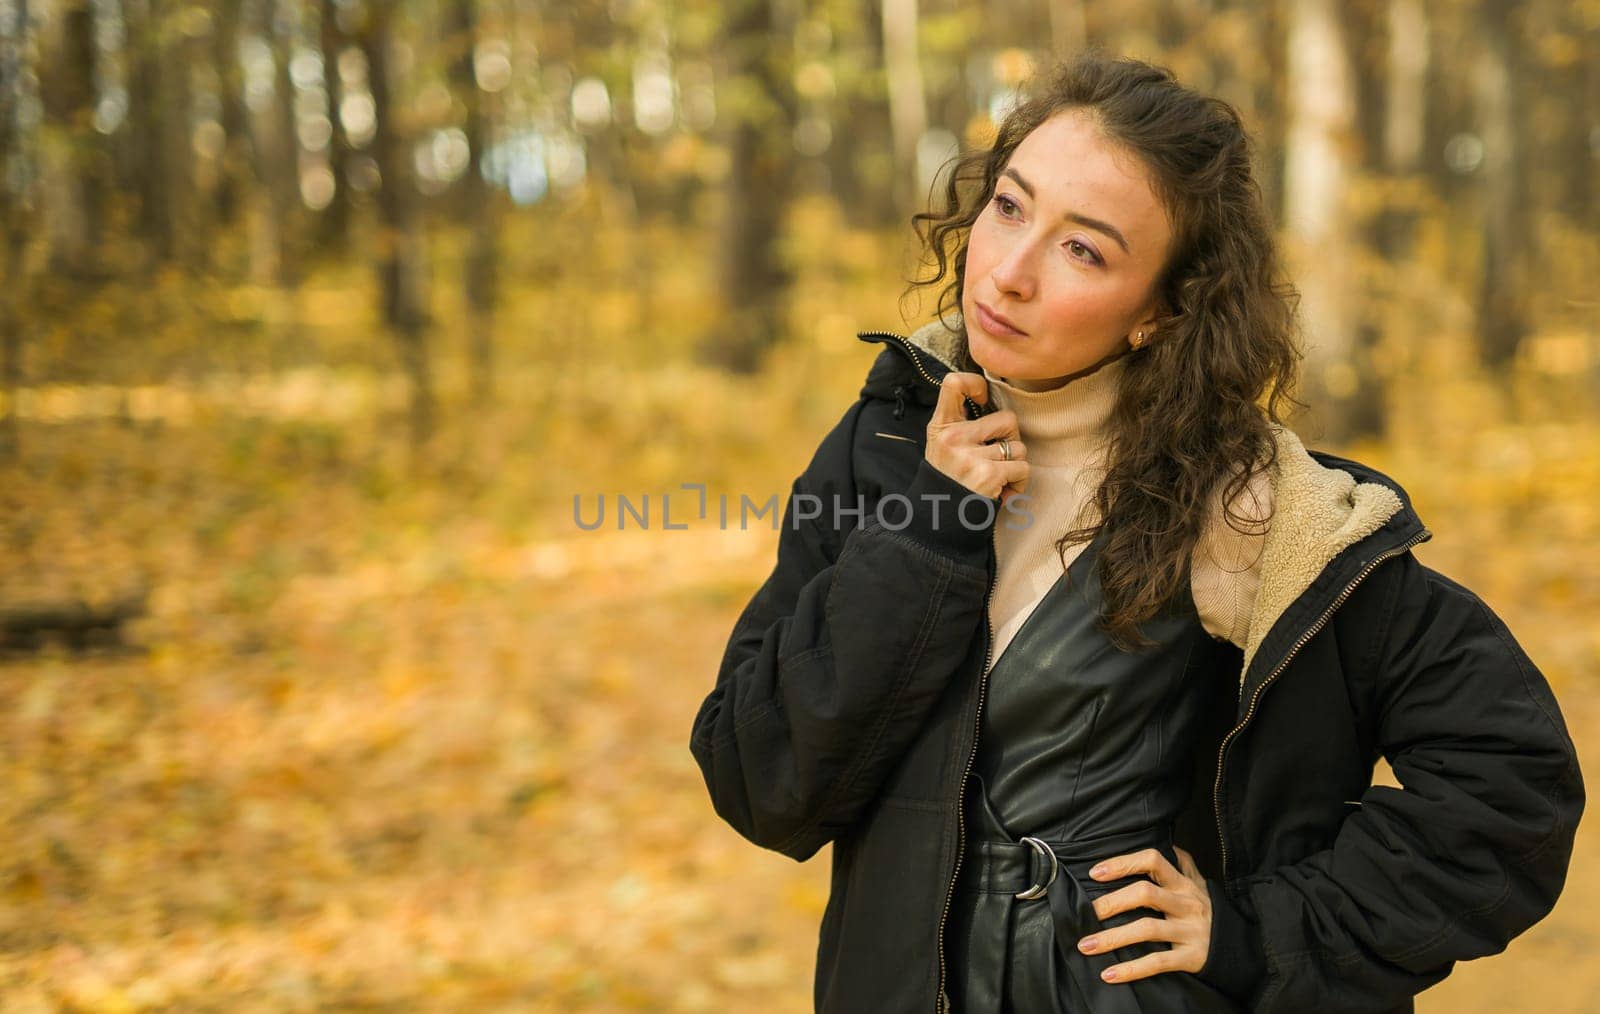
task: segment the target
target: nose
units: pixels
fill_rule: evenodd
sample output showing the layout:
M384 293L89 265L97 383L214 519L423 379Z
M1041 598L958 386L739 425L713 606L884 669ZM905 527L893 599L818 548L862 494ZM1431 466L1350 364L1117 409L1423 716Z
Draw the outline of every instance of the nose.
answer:
M1034 243L1019 241L1013 245L991 271L991 278L997 290L1025 302L1032 297L1035 284L1035 270L1032 261Z

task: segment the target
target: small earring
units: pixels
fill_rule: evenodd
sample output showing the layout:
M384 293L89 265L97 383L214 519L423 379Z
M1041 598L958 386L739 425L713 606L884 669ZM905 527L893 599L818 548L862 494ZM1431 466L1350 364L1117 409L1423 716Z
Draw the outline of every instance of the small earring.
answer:
M1145 338L1145 332L1142 330L1138 331L1134 340L1130 343L1133 349L1138 349L1144 344Z

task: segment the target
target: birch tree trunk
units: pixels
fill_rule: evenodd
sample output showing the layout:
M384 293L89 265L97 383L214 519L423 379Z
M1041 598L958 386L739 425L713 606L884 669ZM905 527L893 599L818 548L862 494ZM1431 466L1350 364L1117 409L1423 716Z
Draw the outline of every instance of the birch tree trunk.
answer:
M1356 361L1355 322L1351 242L1355 240L1343 202L1353 170L1349 160L1355 126L1350 69L1334 0L1303 0L1291 6L1288 43L1289 71L1289 118L1285 174L1285 208L1289 257L1302 298L1300 306L1305 336L1305 381L1314 438L1339 443L1354 437L1353 412L1364 379Z
M917 145L927 128L927 111L923 80L919 64L917 34L917 0L883 0L882 9L884 56L887 79L895 180L894 201L902 217L908 216L919 207L923 195L918 192Z
M1387 91L1382 137L1383 143L1382 162L1392 188L1378 232L1381 253L1392 261L1410 257L1419 208L1418 201L1425 182L1422 174L1427 105L1426 86L1431 43L1427 11L1422 0L1391 0L1388 8Z

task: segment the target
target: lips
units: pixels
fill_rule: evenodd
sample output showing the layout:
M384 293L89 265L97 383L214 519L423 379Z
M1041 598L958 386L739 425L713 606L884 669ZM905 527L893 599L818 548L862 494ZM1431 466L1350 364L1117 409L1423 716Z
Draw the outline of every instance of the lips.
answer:
M981 302L976 302L980 324L991 333L1002 334L1025 335L1023 331L1006 318L998 314Z

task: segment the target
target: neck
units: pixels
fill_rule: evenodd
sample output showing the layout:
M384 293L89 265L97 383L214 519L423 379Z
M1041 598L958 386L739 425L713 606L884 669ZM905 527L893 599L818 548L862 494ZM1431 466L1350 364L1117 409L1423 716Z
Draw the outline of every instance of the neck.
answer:
M1027 387L983 371L989 383L990 398L995 407L1016 412L1020 436L1027 446L1029 460L1039 465L1080 464L1087 460L1106 434L1106 427L1116 405L1123 357L1117 355L1063 378L1047 381L1025 381Z

